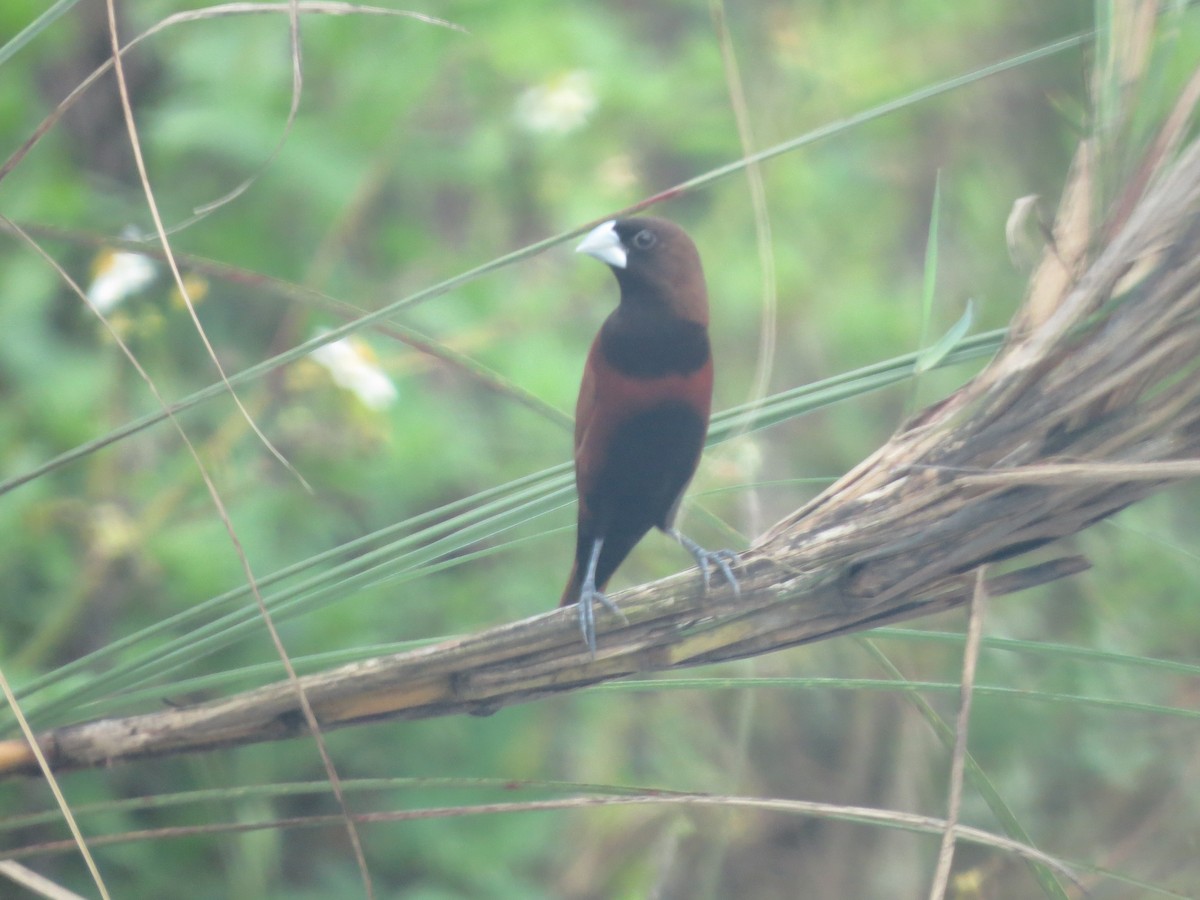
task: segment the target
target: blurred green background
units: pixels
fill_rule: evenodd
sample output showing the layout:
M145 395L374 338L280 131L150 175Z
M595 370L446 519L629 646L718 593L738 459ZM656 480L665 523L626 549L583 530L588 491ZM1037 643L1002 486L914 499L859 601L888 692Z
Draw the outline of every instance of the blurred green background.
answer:
M246 192L172 235L205 332L232 374L346 321L344 304L373 311L536 241L564 233L743 156L721 41L736 57L754 150L769 147L894 99L1093 27L1095 9L1081 0L729 3L722 33L707 2L462 2L424 8L464 31L404 17L306 15L301 21L304 84L299 113L287 129L292 82L287 15L219 16L162 29L125 58L134 111L156 201L169 227L252 178ZM394 322L426 337L436 356L382 328L358 331L352 349L394 384L395 396L354 394L306 355L237 389L261 429L313 487L311 494L257 440L226 393L180 415L222 497L292 657L304 671L412 641L480 629L552 608L569 569L574 510L566 489L468 531L420 532L460 511L487 513L479 494L570 460L569 418L587 345L617 296L610 274L563 242L397 312ZM158 423L14 487L14 478L160 407L96 318L31 246L5 233L0 253L0 557L0 665L36 728L222 694L284 676L245 584L234 546L178 433ZM1066 583L992 603L972 726L971 750L1034 845L1188 897L1200 896L1200 669L1196 490L1186 486L1134 508L1077 540L1096 568ZM1027 270L1010 259L1003 226L1016 198L1037 193L1050 215L1076 142L1089 129L1087 43L848 129L762 165L778 297L767 395L914 351L951 327L973 297L980 330L1004 326L1019 304ZM561 782L780 797L944 815L949 753L903 693L863 682L892 676L860 639L846 638L699 672L702 686L618 684L477 717L365 726L326 735L354 810L394 810L573 795ZM780 813L619 807L447 818L363 827L364 848L380 897L923 897L937 855L935 837ZM743 545L881 444L907 415L966 380L984 361L926 375L710 448L683 523L701 543ZM22 224L83 288L113 266L110 239L154 230L112 80L89 90L0 184L0 213ZM61 783L89 838L137 829L335 813L313 743L298 741L64 775ZM343 897L363 890L343 827L127 842L95 851L109 889L119 897ZM717 410L754 400L767 300L748 175L741 171L654 207L687 228L702 251L712 296ZM8 157L109 53L104 4L88 0L34 29L27 45L5 44L44 12L42 2L8 0L0 10L0 157ZM177 400L219 380L164 266L106 312L165 398ZM955 713L964 620L960 612L874 635L871 640L949 721ZM1041 897L1037 881L1015 856L959 845L955 897ZM1196 14L1183 11L1163 23L1153 84L1136 100L1152 122L1200 56ZM18 818L55 807L44 783L0 783L4 849L68 836L58 816ZM615 588L681 570L688 557L656 534L620 570ZM90 896L94 888L75 850L25 859L35 869ZM126 41L186 6L153 0L119 6ZM936 182L941 200L932 314L921 303ZM1092 898L1154 896L1150 888L1084 871ZM215 793L160 809L123 809L112 801L205 789ZM999 831L979 793L967 787L963 821ZM314 781L314 790L286 797L233 789ZM749 676L785 679L772 688L741 685Z

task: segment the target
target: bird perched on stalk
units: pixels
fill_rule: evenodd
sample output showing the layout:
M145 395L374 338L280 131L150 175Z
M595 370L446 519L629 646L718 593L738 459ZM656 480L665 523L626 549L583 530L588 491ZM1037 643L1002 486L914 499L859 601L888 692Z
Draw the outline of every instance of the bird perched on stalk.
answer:
M737 593L739 587L730 565L737 557L729 550L709 552L676 530L673 523L683 495L698 465L709 422L713 380L709 339L707 291L699 255L689 236L675 224L659 218L639 217L607 221L588 233L576 249L610 265L620 288L620 303L603 324L588 353L576 408L575 465L579 506L575 561L559 605L578 603L580 628L591 653L596 653L595 602L623 617L618 608L603 592L612 574L652 526L678 541L694 557L708 587L710 566L716 566Z

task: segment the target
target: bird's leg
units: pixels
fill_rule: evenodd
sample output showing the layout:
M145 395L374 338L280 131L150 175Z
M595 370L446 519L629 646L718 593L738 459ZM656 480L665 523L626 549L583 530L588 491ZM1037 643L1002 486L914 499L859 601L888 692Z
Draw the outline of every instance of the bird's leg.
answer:
M595 578L598 561L603 544L603 538L596 538L593 544L578 603L578 613L581 630L590 652L594 657L596 649L594 602L598 601L610 611L628 624L628 620L615 603L596 587Z
M740 586L732 570L731 565L739 560L733 551L726 549L715 551L708 551L692 540L684 535L674 528L664 529L667 534L683 546L694 558L702 573L705 588L707 592L710 582L709 566L713 565L720 571L732 588L735 595L740 595Z

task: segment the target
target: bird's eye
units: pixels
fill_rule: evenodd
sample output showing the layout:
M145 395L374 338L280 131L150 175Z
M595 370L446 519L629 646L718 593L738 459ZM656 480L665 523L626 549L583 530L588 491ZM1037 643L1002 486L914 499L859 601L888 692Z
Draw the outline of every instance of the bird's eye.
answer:
M647 250L655 244L657 239L656 235L650 229L643 229L636 234L633 238L633 243L634 247L640 250Z

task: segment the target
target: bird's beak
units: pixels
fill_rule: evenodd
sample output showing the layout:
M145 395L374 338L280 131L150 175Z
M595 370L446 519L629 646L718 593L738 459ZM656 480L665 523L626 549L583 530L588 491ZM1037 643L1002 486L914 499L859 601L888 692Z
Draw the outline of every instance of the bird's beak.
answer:
M615 220L610 220L598 226L586 235L576 248L576 252L585 253L615 268L624 269L627 263L627 252L618 235L615 228Z

